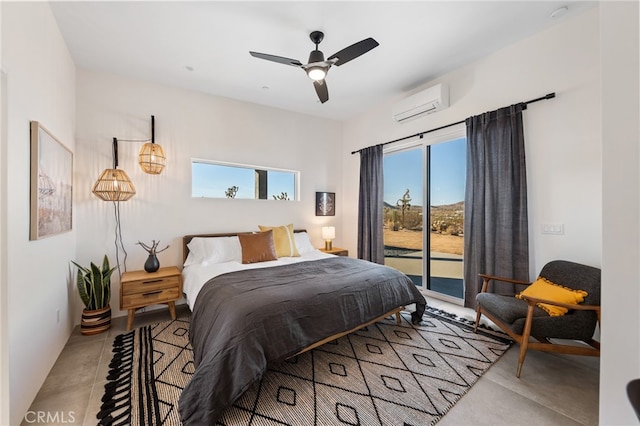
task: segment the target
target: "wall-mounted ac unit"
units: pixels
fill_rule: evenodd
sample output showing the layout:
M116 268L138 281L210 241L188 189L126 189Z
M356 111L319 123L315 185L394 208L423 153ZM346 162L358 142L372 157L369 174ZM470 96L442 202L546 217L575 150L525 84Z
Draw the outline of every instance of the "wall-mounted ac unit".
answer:
M449 106L449 92L447 84L439 84L408 97L400 101L392 108L392 112L394 120L401 123L409 120L415 118L441 110Z

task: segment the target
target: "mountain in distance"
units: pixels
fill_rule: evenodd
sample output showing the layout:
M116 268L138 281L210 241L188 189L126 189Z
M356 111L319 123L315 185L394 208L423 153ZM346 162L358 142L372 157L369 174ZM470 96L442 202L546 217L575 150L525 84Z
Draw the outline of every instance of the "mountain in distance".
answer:
M454 211L464 210L464 201L460 201L452 204L440 205L436 206L432 205L431 208L433 210L456 210Z
M457 211L464 210L464 201L460 201L452 204L440 205L436 206L432 205L431 208L433 210L442 210ZM383 205L384 208L395 209L400 209L400 207L389 203L384 200ZM411 205L411 209L417 209L422 210L422 206L416 205Z

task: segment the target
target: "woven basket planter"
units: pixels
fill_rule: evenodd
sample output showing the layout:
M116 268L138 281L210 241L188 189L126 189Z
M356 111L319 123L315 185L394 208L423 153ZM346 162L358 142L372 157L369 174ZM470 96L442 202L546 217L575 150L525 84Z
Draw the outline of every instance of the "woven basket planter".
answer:
M111 309L109 304L107 307L96 310L91 310L83 309L81 323L81 334L86 335L91 335L103 332L109 329L111 325Z

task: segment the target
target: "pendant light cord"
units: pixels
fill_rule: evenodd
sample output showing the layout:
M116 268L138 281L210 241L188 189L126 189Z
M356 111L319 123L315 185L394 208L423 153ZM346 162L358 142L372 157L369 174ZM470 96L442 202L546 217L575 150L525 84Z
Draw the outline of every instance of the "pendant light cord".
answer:
M120 209L120 201L114 201L115 230L115 242L114 240L116 251L116 260L119 273L120 277L122 274L120 267L119 253L120 248L124 254L123 263L124 271L127 272L126 263L127 257L128 255L124 247L123 243L121 230Z

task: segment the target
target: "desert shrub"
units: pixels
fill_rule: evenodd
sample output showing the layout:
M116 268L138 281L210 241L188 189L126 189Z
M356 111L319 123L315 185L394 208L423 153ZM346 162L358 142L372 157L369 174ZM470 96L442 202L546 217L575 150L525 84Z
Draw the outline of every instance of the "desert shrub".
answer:
M413 210L405 211L404 220L401 225L406 229L411 230L418 230L418 231L422 230L422 215L420 212Z
M462 228L458 225L451 225L447 227L446 232L448 234L454 236L458 236L462 234Z

